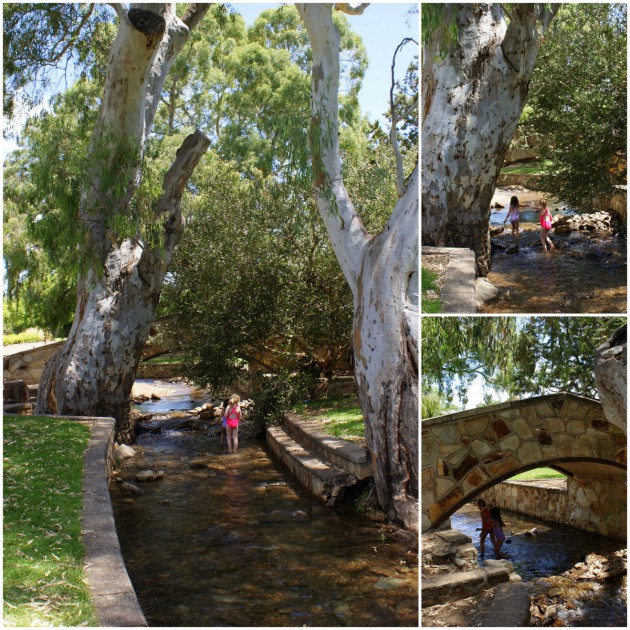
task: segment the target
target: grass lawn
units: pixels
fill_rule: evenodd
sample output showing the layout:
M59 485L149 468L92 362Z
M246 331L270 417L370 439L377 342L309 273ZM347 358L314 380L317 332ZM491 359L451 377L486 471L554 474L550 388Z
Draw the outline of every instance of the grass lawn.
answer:
M429 298L425 295L427 291L432 290L437 292L438 290L436 282L438 277L437 273L423 267L421 268L422 276L422 312L431 314L434 313L439 313L441 309L441 304L439 299Z
M44 341L47 341L44 332L39 329L31 328L20 333L15 333L3 334L3 345L9 345L25 343L32 343ZM62 340L60 337L53 340L58 341Z
M362 412L355 396L329 398L305 403L295 406L295 412L303 416L322 421L322 430L329 434L343 439L364 438L365 434Z
M522 473L510 478L509 480L531 480L540 479L563 478L567 476L553 469L545 467L535 469Z
M183 363L183 358L180 356L163 355L149 359L144 363L151 364L179 364Z
M544 160L544 161L524 163L516 166L507 166L502 169L502 173L537 174L544 173L548 167L552 165L552 160Z
M4 625L24 627L98 625L84 580L84 551L79 518L82 506L82 480L83 456L89 437L89 427L76 422L23 416L5 415L3 435L4 447L4 551L3 567L4 587Z

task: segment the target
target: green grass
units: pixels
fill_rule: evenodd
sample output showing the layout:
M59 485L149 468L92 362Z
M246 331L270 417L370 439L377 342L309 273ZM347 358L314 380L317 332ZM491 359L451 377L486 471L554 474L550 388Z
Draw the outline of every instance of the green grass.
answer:
M543 161L526 163L515 166L508 166L503 168L501 172L504 174L512 173L523 174L543 174L552 164L552 160L545 160Z
M173 356L168 355L164 356L160 356L149 359L144 363L151 364L178 364L183 363L183 358L180 356Z
M567 476L553 469L546 467L542 467L525 472L517 475L508 480L533 480L540 479L563 478Z
M33 343L47 340L44 331L34 328L30 328L20 333L3 334L3 346L23 343ZM61 339L55 339L56 342Z
M67 420L5 415L3 436L4 446L4 560L3 568L4 586L4 625L18 627L98 625L84 580L84 551L79 518L82 505L82 482L83 456L89 436L89 427Z
M331 435L344 439L361 438L365 437L363 417L356 396L323 399L298 405L293 409L296 413L322 422L322 430Z
M440 312L441 308L440 300L435 298L431 299L425 296L428 290L438 291L436 282L437 282L438 274L428 269L421 268L422 276L422 312L432 314Z

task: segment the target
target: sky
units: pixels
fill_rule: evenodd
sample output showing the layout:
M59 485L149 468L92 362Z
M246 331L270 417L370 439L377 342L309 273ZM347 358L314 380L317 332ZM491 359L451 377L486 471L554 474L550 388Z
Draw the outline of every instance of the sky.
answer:
M369 64L359 96L362 113L372 121L378 118L384 121L383 115L389 108L388 100L391 79L390 68L394 52L399 43L407 36L419 41L419 13L409 14L409 10L419 5L411 3L374 2L366 9L363 15L347 16L353 30L360 35L367 52ZM247 24L251 25L262 11L279 6L283 3L249 2L230 2L230 6L243 16ZM418 52L418 48L413 42L406 45L398 54L396 66L396 78L402 80L409 63ZM16 148L15 141L2 138L2 158ZM64 89L65 85L62 80L59 85L59 89Z

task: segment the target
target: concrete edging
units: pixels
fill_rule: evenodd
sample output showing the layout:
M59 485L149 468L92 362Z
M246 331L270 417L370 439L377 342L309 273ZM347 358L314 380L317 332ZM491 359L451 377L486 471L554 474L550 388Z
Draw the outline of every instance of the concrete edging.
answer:
M476 277L476 262L474 253L471 249L447 247L422 247L421 254L434 255L446 255L450 258L445 271L444 284L440 291L441 313L476 313L475 281Z
M112 470L112 453L115 429L115 419L110 417L43 415L39 417L55 420L66 419L89 425L90 435L84 457L82 492L83 506L81 516L81 531L85 549L85 569L86 579L97 618L101 627L144 627L148 626L122 558L109 491L109 481Z
M111 451L113 446L115 423L114 418L84 417L66 417L70 419L90 423L91 434L84 458L82 532L85 549L85 570L91 597L100 625L108 627L139 627L148 625L127 572L120 548L109 491L109 478L111 474Z

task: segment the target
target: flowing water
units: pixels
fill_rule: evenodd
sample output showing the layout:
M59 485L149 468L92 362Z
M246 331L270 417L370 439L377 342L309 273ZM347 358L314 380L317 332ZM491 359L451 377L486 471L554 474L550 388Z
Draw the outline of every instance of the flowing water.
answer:
M534 191L517 192L520 203L528 206L522 210L517 253L506 253L513 242L509 222L503 235L493 238L492 267L487 279L501 290L500 299L484 306L479 313L616 313L627 312L627 257L625 241L620 240L609 231L596 233L573 232L561 235L550 232L550 238L558 250L547 254L543 252L540 240L538 213L534 206L536 201L545 194ZM499 201L507 207L491 213L491 227L503 225L510 197ZM551 200L550 205L554 216L575 214L564 203Z
M529 585L533 598L551 595L559 610L558 617L565 626L626 626L627 615L626 602L626 576L615 578L603 582L589 581L577 582L561 575L591 553L607 554L625 546L623 542L583 531L570 526L548 523L503 509L501 513L506 526L504 530L511 544L504 543L501 551L507 555L515 570ZM452 527L470 536L478 550L480 519L477 507L473 504L468 504L451 517ZM486 538L486 558L495 558L490 540ZM535 536L526 536L522 533L535 527L538 531Z
M133 473L142 469L163 470L166 476L158 482L141 484L141 494L131 497L122 492L118 483L112 489L115 517L125 563L150 626L158 626L416 626L418 622L418 590L417 547L414 538L404 540L391 527L357 516L352 512L333 511L301 492L288 472L270 456L263 442L242 439L238 455L229 455L219 448L217 436L206 432L165 430L160 434L145 434L138 436L139 462L124 465L123 475L133 483ZM192 470L191 461L202 459L208 467Z

